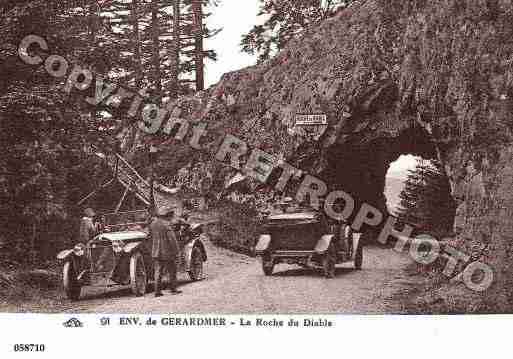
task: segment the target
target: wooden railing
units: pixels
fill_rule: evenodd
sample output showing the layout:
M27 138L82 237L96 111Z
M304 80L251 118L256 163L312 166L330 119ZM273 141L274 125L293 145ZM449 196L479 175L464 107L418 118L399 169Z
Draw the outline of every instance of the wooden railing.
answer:
M120 155L116 153L110 158L107 157L107 161L109 165L114 171L119 181L127 190L131 191L142 201L147 205L151 205L151 185Z
M116 152L106 155L105 152L95 147L92 147L92 153L104 160L111 169L113 173L113 177L87 196L80 200L77 204L79 206L83 204L89 199L107 187L116 180L125 188L125 192L115 209L115 213L119 212L122 204L127 194L131 192L149 208L154 204L158 208L163 205L171 205L177 208L181 211L183 210L183 203L179 193L179 188L172 189L158 183L154 183L152 197L152 187L123 156ZM155 203L152 203L154 199Z

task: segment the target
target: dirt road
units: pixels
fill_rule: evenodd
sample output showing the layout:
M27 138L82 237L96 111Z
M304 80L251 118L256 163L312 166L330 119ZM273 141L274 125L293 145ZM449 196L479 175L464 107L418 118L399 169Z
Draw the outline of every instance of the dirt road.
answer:
M241 255L207 244L210 257L206 268L207 278L199 282L189 282L184 274L179 277L182 294L177 296L167 295L156 299L151 292L140 298L133 297L128 289L86 289L80 302L74 303L64 300L59 311L106 313L211 313L234 314L242 313L267 314L298 314L307 313L326 314L331 313L358 314L400 313L400 309L390 299L395 292L405 287L414 280L403 271L410 262L407 256L398 254L389 249L370 247L365 249L363 271L357 271L341 267L337 269L337 276L333 279L325 279L315 271L281 264L275 268L275 274L271 277L263 276L259 260Z

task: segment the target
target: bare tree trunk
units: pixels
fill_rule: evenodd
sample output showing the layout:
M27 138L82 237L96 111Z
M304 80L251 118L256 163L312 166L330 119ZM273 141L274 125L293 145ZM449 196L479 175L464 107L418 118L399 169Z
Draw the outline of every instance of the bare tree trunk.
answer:
M192 4L193 15L194 23L195 45L195 59L196 81L196 91L204 91L204 65L203 61L204 57L203 50L203 24L202 1L200 0L194 0Z
M154 74L153 77L156 94L155 94L158 98L159 105L160 105L163 97L162 90L162 77L160 65L160 43L159 39L160 29L160 25L158 16L159 6L159 0L152 0L152 19L151 23L152 29L152 58Z
M135 84L137 89L139 90L142 84L143 76L142 66L141 51L140 33L139 24L139 0L133 0L132 5L132 16L133 38L133 45L136 65L135 68Z
M35 263L36 259L36 250L37 230L37 224L35 220L32 225L32 229L31 248L30 259L31 263Z
M326 5L324 9L324 13L323 14L322 19L326 19L328 16L330 12L330 8L331 10L333 0L328 0Z
M174 0L173 15L173 38L172 61L172 77L171 81L172 87L170 94L171 98L177 98L179 91L179 79L180 57L180 47L181 43L180 36L180 0Z
M98 4L91 4L89 10L89 16L90 36L90 40L91 46L97 47L96 46L97 35L98 29L98 15L100 9ZM90 115L91 121L96 122L97 112L96 113L96 108L93 106L90 112ZM95 70L97 69L92 69Z

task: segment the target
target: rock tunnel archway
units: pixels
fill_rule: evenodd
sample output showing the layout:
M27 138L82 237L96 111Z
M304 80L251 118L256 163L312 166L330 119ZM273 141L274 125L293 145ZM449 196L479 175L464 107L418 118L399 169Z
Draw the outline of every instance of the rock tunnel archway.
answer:
M384 213L388 213L384 192L386 175L390 165L402 155L410 154L428 159L437 159L436 147L426 130L418 126L412 126L395 135L385 135L366 142L350 145L346 144L342 145L336 144L328 148L325 154L325 169L320 173L320 177L325 180L331 189L335 190L339 189L350 193L360 206L363 202L370 204L379 209Z

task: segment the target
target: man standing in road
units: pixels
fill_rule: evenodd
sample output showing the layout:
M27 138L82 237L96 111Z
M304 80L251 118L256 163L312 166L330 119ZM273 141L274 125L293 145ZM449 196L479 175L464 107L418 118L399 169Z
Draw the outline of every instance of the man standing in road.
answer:
M169 208L161 208L157 210L156 216L152 221L149 228L150 236L152 240L152 257L154 262L155 276L155 297L159 297L163 295L161 291L162 272L164 268L167 268L169 275L169 279L170 293L175 294L182 293L177 290L177 281L176 277L177 271L177 266L178 246L176 237L170 223L167 219L173 215L173 209Z

